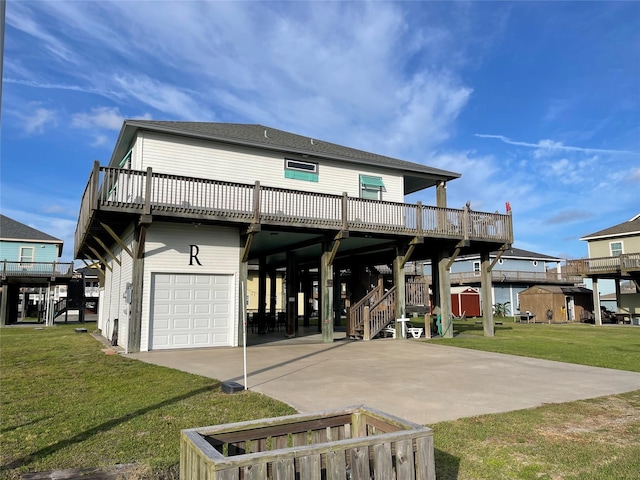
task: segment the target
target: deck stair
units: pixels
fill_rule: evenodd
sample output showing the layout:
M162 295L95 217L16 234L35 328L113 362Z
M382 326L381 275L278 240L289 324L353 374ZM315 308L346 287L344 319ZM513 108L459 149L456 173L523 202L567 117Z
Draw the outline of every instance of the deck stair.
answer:
M395 320L396 302L396 288L395 286L385 292L383 286L383 282L379 281L378 285L349 309L347 324L347 337L357 339L370 340L380 333L385 327Z

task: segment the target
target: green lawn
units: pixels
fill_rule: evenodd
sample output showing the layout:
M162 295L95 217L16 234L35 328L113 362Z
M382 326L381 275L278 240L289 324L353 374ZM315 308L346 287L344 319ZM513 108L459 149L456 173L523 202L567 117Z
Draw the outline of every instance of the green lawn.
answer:
M16 327L0 329L0 478L17 479L22 473L55 469L105 466L120 463L138 463L141 467L137 478L175 478L179 459L179 431L183 428L289 414L294 411L284 404L250 391L232 395L222 394L217 381L100 352L103 346L86 333L74 333L75 324L48 328ZM640 390L625 394L494 415L488 415L434 424L437 479L637 479L640 454ZM430 341L445 344L637 371L640 358L640 328L578 325L525 325L505 323L496 327L496 338L483 338L481 326L471 321L455 323L455 331L465 334L452 339Z
M597 326L579 323L571 324L526 324L514 323L511 318L500 319L504 324L495 326L495 336L491 338L484 337L482 325L476 324L474 319L454 322L455 339L433 339L428 341L440 344L473 349L595 366L640 372L640 326Z
M232 422L295 413L289 406L257 393L247 392L232 395L222 394L219 382L210 379L147 364L118 355L106 355L101 351L102 345L86 333L74 334L74 325L59 326L38 330L28 327L3 328L0 332L0 433L0 478L19 478L20 472L81 467L94 467L119 463L142 463L159 472L179 463L179 431L184 428Z

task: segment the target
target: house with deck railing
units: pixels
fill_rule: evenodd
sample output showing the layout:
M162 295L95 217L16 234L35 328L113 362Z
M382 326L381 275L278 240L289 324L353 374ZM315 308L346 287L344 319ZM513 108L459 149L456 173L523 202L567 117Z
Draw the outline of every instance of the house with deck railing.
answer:
M599 280L606 279L613 280L615 284L616 296L619 312L624 318L637 324L640 317L640 213L628 220L580 238L588 243L588 258L567 261L567 270L591 280L593 285L594 311L596 324L602 324L601 308L599 289ZM623 292L620 285L623 281L628 283L631 287L630 292Z
M13 324L26 317L29 311L30 298L39 304L35 314L39 320L52 325L57 312L54 296L56 286L68 284L73 276L73 262L59 262L63 246L63 241L18 221L0 214L0 325Z
M101 302L98 328L129 351L239 345L247 312L247 282L249 265L258 266L258 332L274 306L267 288L267 277L275 281L277 269L285 269L284 325L287 337L296 335L299 298L310 304L314 280L317 286L319 327L324 341L332 342L337 310L334 306L347 271L353 301L347 328L355 337L370 338L406 313L404 265L411 259L431 259L438 267L434 276L435 300L445 322L451 317L449 266L459 254L476 253L481 255L484 282L491 282L489 252L509 246L513 240L511 214L488 213L447 207L446 186L460 174L258 125L125 120L108 165L94 163L81 202L75 238L75 255L104 274L104 297ZM371 283L364 281L368 267L380 264L393 264L393 287L370 295ZM433 205L404 203L405 194L432 191ZM493 319L485 318L485 334L493 335Z

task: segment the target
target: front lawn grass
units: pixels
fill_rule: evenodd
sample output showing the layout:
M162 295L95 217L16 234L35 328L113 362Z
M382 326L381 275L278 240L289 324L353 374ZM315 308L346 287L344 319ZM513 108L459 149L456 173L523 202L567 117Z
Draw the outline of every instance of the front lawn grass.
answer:
M186 428L295 413L286 405L254 392L224 395L217 381L101 352L102 345L86 333L74 333L74 325L41 328L15 327L0 329L0 479L18 479L22 473L57 469L107 466L119 463L135 463L141 466L135 478L176 478L179 459L179 430ZM640 454L640 394L639 390L630 393L493 415L486 415L430 425L434 430L437 479L637 479ZM455 330L466 333L451 340L432 340L440 343L488 350L487 345L499 345L500 351L541 357L570 362L581 348L584 361L575 362L614 368L620 362L628 370L637 370L630 364L639 360L640 329L573 325L497 325L495 338L483 338L481 324L456 322Z
M42 329L23 327L3 328L0 332L0 460L0 478L20 478L20 472L138 463L147 466L150 472L166 472L179 463L179 433L181 429L296 413L291 407L258 393L246 392L229 395L222 393L219 381L148 364L118 355L106 355L101 351L102 345L86 333L74 333L74 325L59 326Z
M605 326L578 323L568 324L522 324L514 322L512 318L497 318L503 325L495 325L495 336L490 338L484 336L482 324L475 324L474 318L463 321L454 321L454 338L433 339L428 341L444 345L566 362L601 367L640 372L640 327L615 325Z

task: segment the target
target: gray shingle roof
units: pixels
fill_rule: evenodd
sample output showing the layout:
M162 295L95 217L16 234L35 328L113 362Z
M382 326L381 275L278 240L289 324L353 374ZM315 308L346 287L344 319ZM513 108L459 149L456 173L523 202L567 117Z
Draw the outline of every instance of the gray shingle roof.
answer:
M599 231L582 237L579 240L594 240L600 238L614 236L634 235L635 234L640 235L640 213L630 220Z
M127 152L137 130L150 130L170 134L199 138L289 153L382 167L402 171L405 175L405 193L410 193L433 185L439 181L447 181L459 178L460 174L361 150L355 149L257 124L218 123L160 121L133 120L125 120L110 162L110 166L116 166Z
M0 215L0 239L7 240L27 240L51 243L63 243L63 241L8 217L4 215Z

